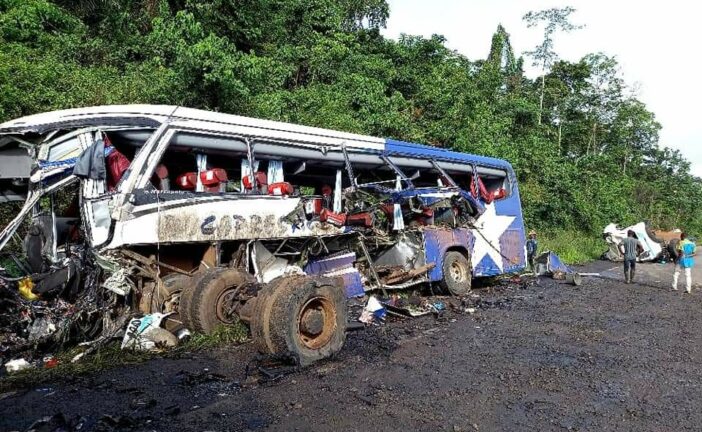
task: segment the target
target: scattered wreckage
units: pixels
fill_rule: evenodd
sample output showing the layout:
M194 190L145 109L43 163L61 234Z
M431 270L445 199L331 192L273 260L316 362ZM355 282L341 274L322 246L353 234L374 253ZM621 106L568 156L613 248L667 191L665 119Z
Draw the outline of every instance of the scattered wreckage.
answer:
M457 297L470 291L472 277L493 276L525 268L525 236L516 177L508 162L397 141L177 107L134 105L65 110L26 117L0 124L0 201L25 200L22 209L0 234L0 244L15 272L5 269L0 290L0 355L7 358L30 347L85 340L92 348L125 332L124 345L141 346L136 337L148 329L163 328L180 337L191 331L209 333L221 324L248 323L255 345L266 354L294 353L302 366L335 353L344 345L347 322L346 299L373 291L397 290L420 285L436 286ZM21 174L31 165L31 174Z
M680 240L681 230L666 231L650 229L644 221L626 228L622 229L613 223L604 228L603 233L603 238L607 243L609 249L603 254L602 258L608 260L618 262L623 260L623 256L619 247L621 243L627 236L628 231L633 231L643 247L643 251L638 258L640 262L662 260L668 260L671 246L674 249L676 242Z

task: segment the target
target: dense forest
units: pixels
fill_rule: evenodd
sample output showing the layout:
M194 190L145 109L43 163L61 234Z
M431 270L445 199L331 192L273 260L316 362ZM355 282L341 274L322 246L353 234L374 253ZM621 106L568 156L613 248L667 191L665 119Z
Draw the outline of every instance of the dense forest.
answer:
M690 174L690 165L678 151L658 145L659 122L623 80L615 58L595 52L576 62L559 61L552 50L555 29L567 31L577 29L568 23L569 8L560 10L561 15L530 13L525 16L528 25L545 24L544 43L524 58L512 52L508 31L498 26L484 59L470 59L446 47L444 38L438 35L428 38L406 35L395 41L380 34L391 11L383 0L0 0L0 121L48 110L103 104L132 103L174 104L418 142L510 160L518 173L527 225L548 232L569 232L568 238L596 238L608 222L626 224L645 219L662 228L680 227L697 234L702 233L702 217L695 210L702 201L702 182ZM523 74L525 61L539 64L545 75L531 80Z

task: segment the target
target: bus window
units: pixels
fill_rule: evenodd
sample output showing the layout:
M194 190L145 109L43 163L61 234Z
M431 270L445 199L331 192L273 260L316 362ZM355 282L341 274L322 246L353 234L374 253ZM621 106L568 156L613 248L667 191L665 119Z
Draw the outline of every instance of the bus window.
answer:
M439 168L431 160L402 157L391 157L390 160L407 175L415 188L426 188L449 187L453 187L451 180L444 177Z
M446 171L459 187L471 193L475 198L479 198L484 202L488 203L508 197L511 193L511 189L509 177L506 171L495 168L483 166L476 166L477 174L473 170L473 166L469 164L465 164L441 161L438 165Z
M481 198L484 202L488 203L505 198L509 195L509 184L508 177L506 172L493 169L486 169L482 167L478 167L475 181L471 181L471 194L477 198Z
M240 140L224 136L182 131L178 131L173 136L168 146L153 170L145 189L165 191L179 191L205 193L241 192L242 166L248 164L247 148L246 144Z
M352 164L357 186L363 189L396 190L399 179L401 189L409 188L410 184L404 172L397 170L379 157L365 158L366 160L361 161L352 154L349 155Z
M322 152L319 147L293 143L258 142L254 146L255 160L262 165L257 169L266 171L271 186L276 183L269 179L281 180L287 190L293 190L293 195L307 197L318 203L319 198L323 200L323 208L332 209L333 205L333 199L337 197L336 204L337 210L341 211L343 190L351 186L351 181L347 173L343 156L340 151L330 151ZM274 186L271 194L278 194Z

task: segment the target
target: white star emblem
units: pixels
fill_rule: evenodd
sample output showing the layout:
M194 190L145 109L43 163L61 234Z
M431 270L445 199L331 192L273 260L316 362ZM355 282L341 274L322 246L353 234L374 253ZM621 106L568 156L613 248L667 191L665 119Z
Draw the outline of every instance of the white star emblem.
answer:
M473 229L474 241L473 252L472 254L474 266L478 265L486 255L490 256L496 265L503 271L503 259L501 255L500 242L500 238L503 234L516 218L512 216L508 216L496 215L495 204L492 203L485 206L485 211L477 220Z

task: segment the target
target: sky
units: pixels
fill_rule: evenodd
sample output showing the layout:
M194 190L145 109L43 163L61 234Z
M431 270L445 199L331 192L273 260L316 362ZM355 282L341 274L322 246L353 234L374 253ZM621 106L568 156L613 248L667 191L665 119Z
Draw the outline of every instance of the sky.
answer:
M396 39L402 33L428 37L435 33L447 37L447 46L473 60L486 57L489 51L491 38L498 25L502 24L510 35L511 43L516 55L532 49L542 40L543 32L541 28L528 29L522 19L524 13L556 7L573 6L577 11L570 16L572 24L585 24L585 28L569 33L558 33L554 36L555 50L563 60L576 61L589 53L601 52L617 58L625 81L631 86L638 88L637 97L643 101L661 124L660 145L679 149L692 164L692 173L702 177L702 121L700 117L702 100L702 50L698 44L702 42L702 26L699 20L702 4L688 0L668 0L664 2L642 2L631 0L564 0L560 2L543 0L388 0L391 10L384 36ZM526 74L532 77L537 76L537 71L529 67ZM525 66L532 64L529 59L525 59Z

